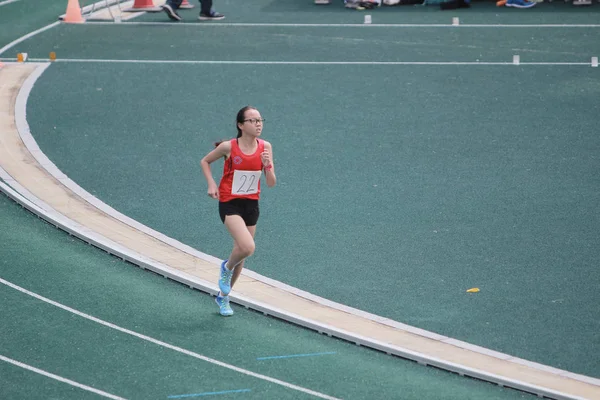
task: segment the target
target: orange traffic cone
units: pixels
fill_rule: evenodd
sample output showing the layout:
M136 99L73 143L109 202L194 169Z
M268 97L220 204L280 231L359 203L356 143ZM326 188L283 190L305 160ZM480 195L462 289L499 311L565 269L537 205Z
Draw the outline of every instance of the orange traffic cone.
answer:
M4 67L4 65L0 60L0 68Z
M161 8L156 6L153 4L153 0L134 0L134 3L132 7L128 9L123 10L123 11L128 12L151 11L157 12L162 10L161 9Z
M85 21L82 16L81 11L78 0L68 0L67 10L65 16L63 20L66 23L84 23Z
M183 0L183 1L179 8L184 9L190 9L194 8L194 5L190 4L188 0Z

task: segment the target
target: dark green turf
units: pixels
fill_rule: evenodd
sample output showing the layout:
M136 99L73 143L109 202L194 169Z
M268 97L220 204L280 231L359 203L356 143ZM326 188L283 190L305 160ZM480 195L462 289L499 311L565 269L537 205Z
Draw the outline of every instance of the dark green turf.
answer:
M600 370L591 348L598 348L598 309L586 305L598 303L598 212L599 191L595 99L598 90L597 69L574 67L435 67L177 66L178 79L145 79L169 75L167 65L72 65L56 64L45 73L34 88L27 112L32 132L52 160L84 188L127 215L211 255L226 258L230 241L218 218L215 202L207 198L198 162L214 140L233 135L233 118L239 106L255 103L268 121L263 135L274 144L280 185L264 192L256 253L247 265L258 272L328 298L390 318L538 362L597 376ZM55 86L69 76L72 95L53 102ZM465 290L478 285L483 291L469 296ZM221 167L217 163L213 173L218 178Z
M188 25L184 26L95 25L63 25L16 45L15 51L26 52L33 58L47 58L50 51L56 52L58 59L159 60L176 61L196 60L211 61L281 61L346 62L497 62L512 63L513 55L519 54L522 62L565 62L590 63L593 56L597 56L600 49L600 28L575 28L558 30L514 28L451 28L419 27L397 28L359 27L265 27ZM338 70L343 71L345 66L339 65Z
M530 398L526 394L465 378L346 343L234 306L236 314L230 318L219 317L211 297L123 262L77 240L40 221L1 195L0 210L5 228L0 233L0 277L53 300L117 325L236 366L345 399L393 398L402 392L402 399L444 398L453 399L505 399ZM249 393L233 394L221 398L268 399L297 399L311 397L299 392L231 371L103 326L28 296L4 285L0 285L0 318L0 354L80 383L121 396L134 399L163 399L170 395L241 389L252 389ZM84 398L78 390L0 362L0 398ZM311 357L258 361L257 357L278 356L330 352L335 354Z
M600 199L598 119L599 69L587 67L529 66L296 66L57 63L45 72L34 88L26 114L34 135L51 160L87 190L134 219L209 254L226 258L231 243L217 216L216 203L208 199L198 162L216 140L234 135L233 115L246 103L259 107L267 121L263 137L274 144L279 182L274 190L264 190L256 253L247 265L253 270L333 300L449 336L559 368L599 377L600 315L596 306L600 300L598 209ZM11 52L25 51L35 58L56 50L59 58L190 60L298 60L511 61L514 53L524 61L554 61L587 62L600 52L600 28L292 28L193 26L86 25L54 28L16 46ZM527 10L500 9L477 2L472 9L445 13L433 7L390 7L371 11L375 23L449 23L454 15L464 23L499 24L598 23L598 6L579 8L555 2ZM365 12L345 10L338 4L322 7L295 0L247 2L215 0L216 9L227 14L226 22L361 23ZM166 21L164 13L147 15L133 21ZM466 288L481 287L480 294L467 295ZM193 21L196 11L181 11Z
M49 25L58 20L59 15L64 14L67 4L67 0L43 0L43 2L36 0L20 0L0 7L0 49L12 42L31 32ZM16 58L18 50L14 49L9 49L4 53L0 54L0 57ZM44 57L48 57L47 53Z
M95 399L102 398L98 395L93 393L58 381L0 360L0 393L4 398L13 399L36 399L55 400L78 399Z

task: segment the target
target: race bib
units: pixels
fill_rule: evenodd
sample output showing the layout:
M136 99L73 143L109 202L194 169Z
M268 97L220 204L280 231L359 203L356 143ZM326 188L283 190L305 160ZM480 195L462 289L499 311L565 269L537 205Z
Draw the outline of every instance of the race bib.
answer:
M233 176L232 191L232 195L247 195L254 194L258 193L258 187L259 181L262 171L249 171L235 170Z

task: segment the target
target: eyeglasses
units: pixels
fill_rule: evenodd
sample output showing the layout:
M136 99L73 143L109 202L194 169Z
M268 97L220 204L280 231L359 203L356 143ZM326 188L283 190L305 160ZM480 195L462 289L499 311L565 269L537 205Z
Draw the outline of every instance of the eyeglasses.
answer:
M263 124L265 123L265 119L256 119L252 118L250 119L246 119L242 121L247 122L249 122L255 125L259 123Z

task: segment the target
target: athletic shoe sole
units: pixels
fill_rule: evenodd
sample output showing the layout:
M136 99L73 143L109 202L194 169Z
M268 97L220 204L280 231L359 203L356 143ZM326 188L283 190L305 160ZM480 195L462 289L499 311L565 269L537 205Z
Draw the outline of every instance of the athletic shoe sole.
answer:
M166 4L162 6L162 8L171 20L177 21L181 21L182 19L173 9L170 5Z
M221 20L225 18L225 16L216 17L212 17L202 16L202 15L197 18L200 20Z

